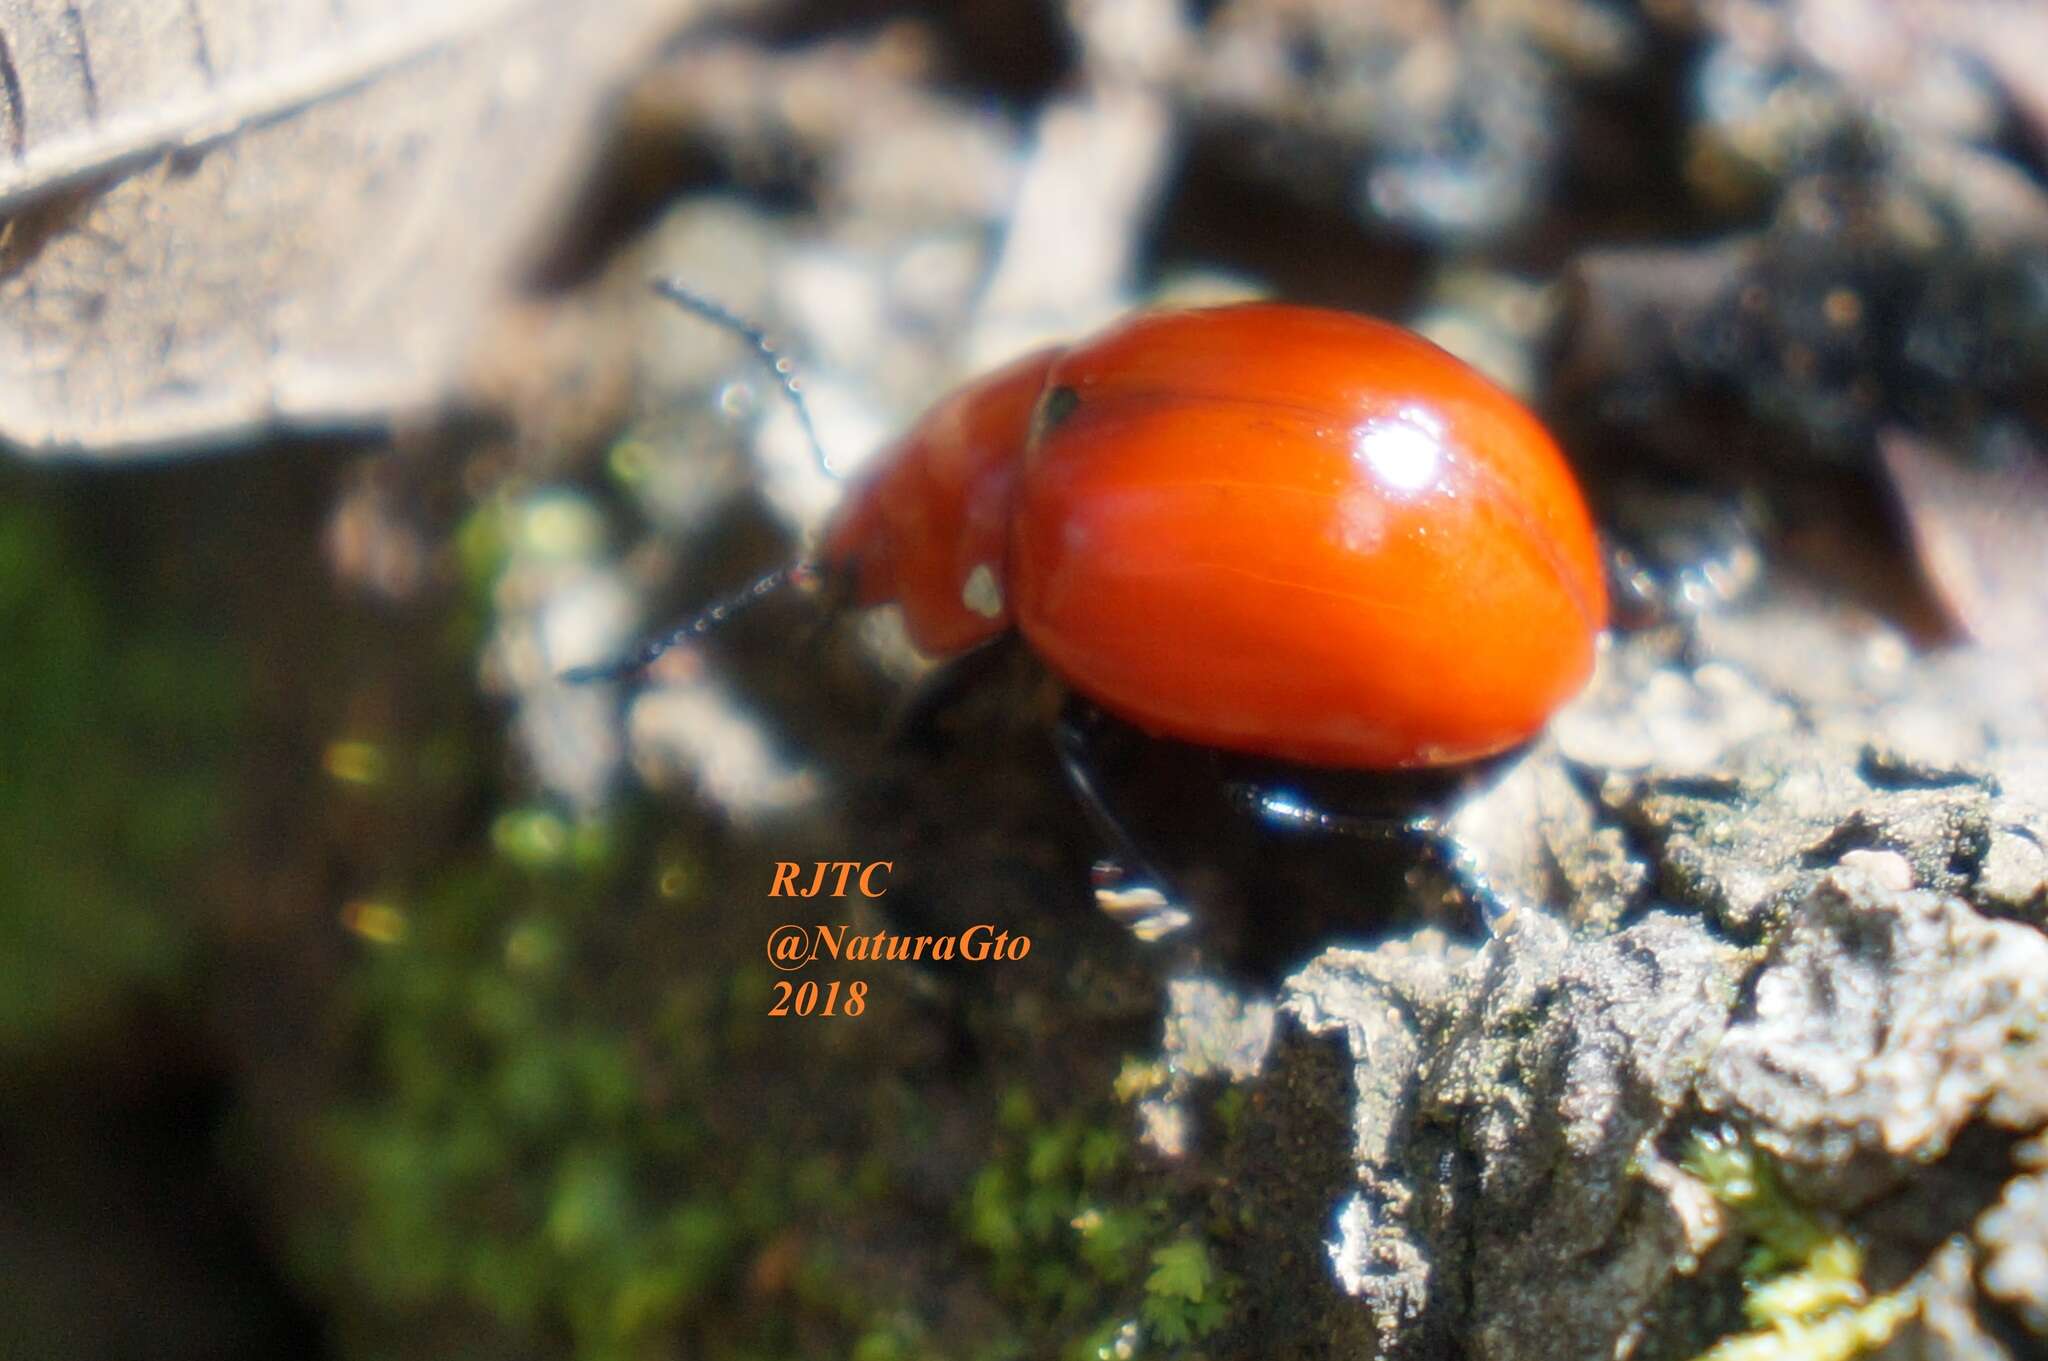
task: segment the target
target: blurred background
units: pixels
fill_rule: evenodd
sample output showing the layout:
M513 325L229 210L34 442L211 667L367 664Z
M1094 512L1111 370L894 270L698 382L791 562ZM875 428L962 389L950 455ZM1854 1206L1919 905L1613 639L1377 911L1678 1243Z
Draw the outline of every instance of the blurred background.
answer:
M911 751L881 733L920 665L886 614L822 632L803 601L775 602L639 687L564 688L554 679L788 558L841 495L744 344L653 299L646 281L674 275L768 328L797 366L835 471L848 475L940 392L1005 358L1147 304L1277 295L1408 323L1524 394L1552 420L1646 598L1703 609L1790 572L1933 643L1970 636L2038 662L2044 635L2043 379L2048 359L2048 15L2027 5L1876 0L1047 0L452 3L430 17L364 4L0 6L8 165L0 184L0 773L0 1351L11 1357L993 1357L1256 1352L1224 1328L1208 1175L1142 1153L1125 1103L1157 1042L1160 963L1093 910L1088 830L1057 785L1031 675L962 700L961 740ZM773 861L898 861L879 927L991 921L1032 931L1032 958L1000 972L892 971L861 1020L769 1021Z

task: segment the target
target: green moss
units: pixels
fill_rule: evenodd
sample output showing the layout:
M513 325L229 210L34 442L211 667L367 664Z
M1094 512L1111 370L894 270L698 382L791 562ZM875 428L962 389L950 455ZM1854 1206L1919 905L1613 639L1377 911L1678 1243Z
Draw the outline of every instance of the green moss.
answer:
M230 652L181 619L145 585L120 588L98 578L65 538L71 521L60 508L26 499L0 507L0 708L0 928L0 1053L56 1052L73 1035L105 1024L138 998L178 988L192 959L206 857L223 832L225 797L245 707L243 684Z
M1220 1133L1225 1140L1235 1140L1243 1130L1245 1120L1250 1111L1250 1099L1242 1085L1232 1084L1226 1086L1213 1103L1212 1109Z
M363 946L348 989L349 1023L367 1046L362 1096L327 1124L326 1152L343 1185L341 1216L303 1235L301 1261L349 1320L350 1354L426 1355L411 1340L420 1320L467 1316L464 1334L492 1339L500 1354L559 1354L595 1361L683 1354L727 1359L797 1355L796 1336L831 1340L831 1354L932 1356L897 1300L866 1295L818 1225L852 1222L895 1191L886 1158L849 1158L842 1148L759 1140L745 1115L712 1118L754 1089L756 1050L780 1032L755 1025L768 997L765 979L707 952L695 974L621 974L621 944L634 930L621 900L673 846L626 846L597 868L570 860L541 869L496 847L408 892L393 891L408 928L400 940ZM1064 1137L1038 1142L1041 1177L1109 1160L1099 1141ZM858 1084L877 1124L925 1120L914 1099L885 1085ZM650 921L673 910L663 898L646 894ZM807 1084L825 1061L803 1050ZM638 988L654 988L650 1005L633 1003ZM758 1301L759 1279L780 1281Z
M1871 1298L1863 1282L1864 1256L1861 1245L1843 1229L1798 1203L1786 1190L1768 1158L1732 1131L1695 1135L1683 1163L1732 1214L1735 1229L1751 1244L1744 1260L1745 1313L1757 1331L1727 1337L1700 1355L1699 1361L1847 1361L1883 1345L1918 1312L1918 1298L1905 1290Z
M573 821L551 808L527 807L501 813L492 824L492 841L499 854L518 866L534 872L572 870L592 872L604 870L614 852L613 830L602 818L590 817Z
M1212 1264L1205 1243L1184 1235L1152 1252L1153 1271L1146 1281L1142 1315L1156 1340L1171 1347L1209 1336L1221 1326L1226 1312L1225 1299L1234 1287Z
M959 1213L964 1235L984 1256L984 1275L1016 1319L1033 1321L1020 1334L991 1343L991 1354L1062 1355L1080 1361L1139 1354L1141 1346L1163 1356L1214 1333L1223 1323L1237 1284L1215 1265L1207 1240L1182 1228L1166 1198L1148 1192L1120 1126L1127 1112L1114 1103L1041 1118L1028 1094L1016 1089L1001 1098L997 1122L1004 1134L994 1156L975 1176Z

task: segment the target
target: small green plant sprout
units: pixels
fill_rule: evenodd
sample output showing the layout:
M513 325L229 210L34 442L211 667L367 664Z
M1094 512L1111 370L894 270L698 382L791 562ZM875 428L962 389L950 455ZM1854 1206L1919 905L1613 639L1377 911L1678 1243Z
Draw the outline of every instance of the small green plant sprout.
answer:
M1227 1298L1235 1285L1213 1265L1204 1242L1192 1236L1183 1236L1153 1251L1154 1270L1145 1283L1145 1294L1140 1313L1156 1341L1174 1347L1207 1336L1220 1327L1227 1313Z
M1919 1293L1909 1288L1871 1299L1863 1282L1864 1252L1853 1237L1797 1202L1783 1186L1768 1158L1732 1129L1694 1135L1683 1164L1732 1215L1734 1226L1751 1244L1744 1261L1744 1311L1756 1331L1726 1337L1702 1354L1696 1361L1848 1361L1888 1342L1920 1309Z

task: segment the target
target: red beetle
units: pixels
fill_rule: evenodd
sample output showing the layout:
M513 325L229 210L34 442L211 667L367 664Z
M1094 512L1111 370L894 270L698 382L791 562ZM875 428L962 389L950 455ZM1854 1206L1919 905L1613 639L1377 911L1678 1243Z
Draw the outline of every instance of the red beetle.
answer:
M947 396L883 457L825 537L822 568L852 578L856 604L901 603L912 640L930 655L948 656L1013 628L1076 691L1151 734L1317 766L1387 769L1464 763L1522 743L1585 684L1608 607L1592 521L1560 450L1523 405L1444 350L1394 326L1329 310L1261 303L1137 315L1088 341L1027 356Z
M1317 308L1262 303L1140 314L1081 344L1035 352L953 392L884 454L829 528L817 560L773 573L620 664L570 673L579 680L629 672L796 576L823 575L860 605L901 604L912 641L934 657L959 653L1013 630L1079 695L1151 735L1303 766L1382 770L1453 767L1527 741L1588 679L1608 606L1600 547L1579 490L1554 440L1518 401L1436 345L1389 324ZM1246 785L1244 802L1277 824L1431 843L1489 911L1492 891L1432 813L1389 820L1325 814L1293 797ZM1092 777L1072 722L1060 731L1062 761L1085 805L1131 860L1144 861ZM747 337L774 365L808 426L794 382L759 331L681 286L661 284L665 296Z

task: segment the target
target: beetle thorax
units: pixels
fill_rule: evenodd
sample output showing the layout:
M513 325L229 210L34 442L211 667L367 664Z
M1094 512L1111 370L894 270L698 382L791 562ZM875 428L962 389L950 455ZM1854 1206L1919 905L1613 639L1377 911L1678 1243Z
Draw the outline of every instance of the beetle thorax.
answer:
M1056 351L1033 353L946 397L878 459L876 472L855 490L826 538L825 563L853 578L855 604L899 603L912 641L930 656L950 656L1011 628L1008 582L1009 531L1017 476L1029 436L1032 415Z

